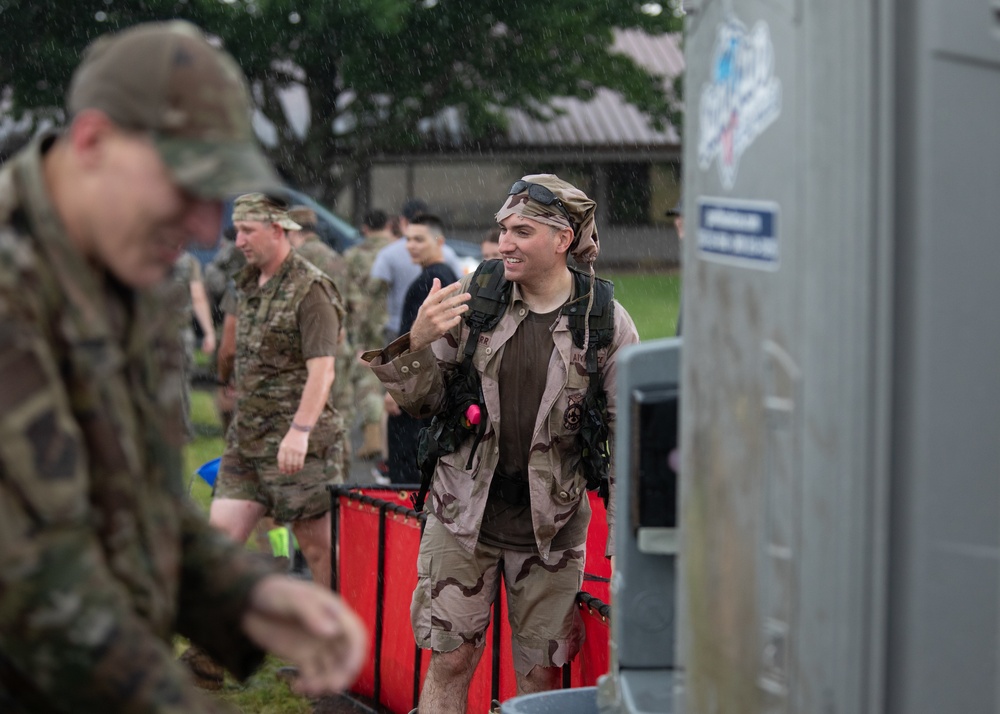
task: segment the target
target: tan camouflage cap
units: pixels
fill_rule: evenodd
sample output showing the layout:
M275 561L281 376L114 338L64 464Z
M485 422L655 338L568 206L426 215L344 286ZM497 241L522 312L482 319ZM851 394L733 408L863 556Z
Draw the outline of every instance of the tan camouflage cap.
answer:
M238 196L234 201L232 217L233 222L246 221L252 221L276 224L287 230L293 231L302 230L302 226L289 217L287 206L277 202L274 198L262 193L252 193Z
M198 26L182 21L141 24L115 34L103 35L88 46L72 78L67 97L67 107L71 116L87 108L100 109L124 129L151 132L160 153L179 186L202 198L221 199L243 192L258 190L276 191L283 185L257 143L251 125L252 107L245 77L231 56L211 46Z
M599 240L595 224L596 202L589 198L584 192L553 174L524 175L511 189L527 183L521 191L509 195L494 219L499 222L514 214L558 228L568 227L574 230L574 239L569 252L578 264L589 265L595 261L599 253ZM542 186L559 199L562 207L557 204L545 204L531 197L531 184ZM571 225L567 218L573 219ZM563 207L568 215L563 213Z

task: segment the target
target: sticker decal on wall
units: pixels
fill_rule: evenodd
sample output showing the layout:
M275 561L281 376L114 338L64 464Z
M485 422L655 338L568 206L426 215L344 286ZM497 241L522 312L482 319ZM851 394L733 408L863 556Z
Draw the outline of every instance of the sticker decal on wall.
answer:
M732 189L736 179L740 157L766 128L776 120L781 111L781 83L774 75L774 52L767 24L758 21L751 31L732 15L718 27L711 68L711 81L703 85L700 96L699 115L698 160L702 170L708 170L713 160L717 159L720 178L725 189Z

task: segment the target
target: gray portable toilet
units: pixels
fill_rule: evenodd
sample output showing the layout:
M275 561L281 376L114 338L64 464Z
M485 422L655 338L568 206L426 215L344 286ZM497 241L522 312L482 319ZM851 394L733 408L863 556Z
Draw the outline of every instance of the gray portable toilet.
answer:
M683 710L688 714L920 714L1000 712L1000 172L1000 0L686 0L685 241L681 432L680 660L684 666Z

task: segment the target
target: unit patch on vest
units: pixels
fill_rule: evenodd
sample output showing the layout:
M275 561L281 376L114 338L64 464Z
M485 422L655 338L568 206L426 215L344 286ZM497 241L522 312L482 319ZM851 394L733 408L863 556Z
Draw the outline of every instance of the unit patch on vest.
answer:
M577 431L581 426L583 415L583 395L568 395L569 403L564 415L564 421L563 428L567 431Z

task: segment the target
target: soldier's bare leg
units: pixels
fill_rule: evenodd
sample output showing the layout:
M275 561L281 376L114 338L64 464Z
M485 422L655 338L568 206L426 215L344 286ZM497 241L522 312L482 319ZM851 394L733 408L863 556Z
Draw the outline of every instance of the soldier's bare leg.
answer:
M317 518L292 522L291 527L299 546L312 574L313 581L326 588L330 588L331 572L331 548L330 515L329 512Z
M234 499L216 498L212 501L209 520L211 525L227 534L235 541L243 545L259 520L264 514L266 509L262 504L252 501Z
M418 710L420 714L465 714L467 706L468 692L472 676L485 648L466 643L451 652L433 652L427 674L421 692Z
M561 685L561 667L544 667L535 665L526 675L516 672L517 691L518 695L558 689Z

